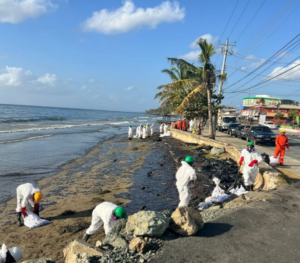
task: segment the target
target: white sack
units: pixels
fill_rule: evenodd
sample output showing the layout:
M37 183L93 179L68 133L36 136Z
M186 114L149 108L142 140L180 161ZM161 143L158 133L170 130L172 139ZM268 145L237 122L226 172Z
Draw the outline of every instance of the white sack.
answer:
M33 213L29 211L26 211L26 212L28 216L24 218L24 225L30 228L34 228L43 226L51 223L50 221L43 219L40 218L40 217Z

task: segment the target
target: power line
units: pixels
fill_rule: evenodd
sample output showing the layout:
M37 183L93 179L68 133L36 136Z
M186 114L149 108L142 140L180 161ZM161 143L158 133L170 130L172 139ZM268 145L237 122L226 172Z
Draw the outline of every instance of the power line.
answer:
M247 29L254 19L261 9L264 4L265 4L266 0L264 0L264 1L254 15L250 21L244 29L239 36L236 41L236 43Z
M233 28L228 37L229 38L233 32L237 25L243 14L247 7L250 2L250 0L248 0L247 4L246 5L238 19Z
M239 2L239 0L237 0L236 4L233 10L227 23L220 38L221 41L223 35L226 30L229 23L232 17Z

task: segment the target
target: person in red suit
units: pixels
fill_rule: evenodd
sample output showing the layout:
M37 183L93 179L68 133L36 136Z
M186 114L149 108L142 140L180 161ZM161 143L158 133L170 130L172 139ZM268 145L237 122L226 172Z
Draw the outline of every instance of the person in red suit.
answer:
M182 130L185 131L186 131L187 127L186 119L184 118L182 122Z
M182 123L180 119L177 121L177 129L181 130L182 128Z
M281 131L281 134L277 136L276 141L276 146L274 154L274 156L272 157L277 158L279 154L280 158L279 159L279 164L282 166L284 162L285 150L285 148L290 149L288 142L288 139L286 135L285 136L285 131L283 128Z

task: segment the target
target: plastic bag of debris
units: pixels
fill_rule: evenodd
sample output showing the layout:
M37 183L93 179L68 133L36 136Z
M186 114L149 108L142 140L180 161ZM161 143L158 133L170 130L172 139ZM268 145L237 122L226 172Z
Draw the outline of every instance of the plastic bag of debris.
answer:
M24 218L24 225L30 228L34 228L43 226L51 223L50 221L43 219L40 218L40 217L33 213L29 211L26 211L26 212L28 216Z
M279 156L276 158L275 158L271 156L270 159L270 165L278 165L279 163Z

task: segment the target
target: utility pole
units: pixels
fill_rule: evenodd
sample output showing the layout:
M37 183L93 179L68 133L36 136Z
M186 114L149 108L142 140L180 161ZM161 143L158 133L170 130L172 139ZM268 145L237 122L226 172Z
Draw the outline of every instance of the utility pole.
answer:
M251 94L251 88L249 88L249 98Z
M229 39L227 39L225 44L218 44L221 46L225 46L224 53L223 62L221 71L221 75L224 74L226 63L227 54L229 50L228 51L228 46L237 46L235 45L229 45ZM221 80L219 86L219 96L222 92L222 90L223 80Z

